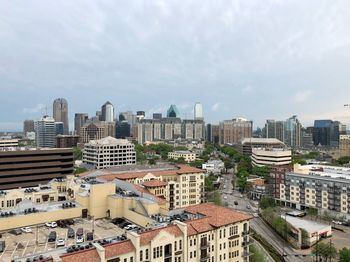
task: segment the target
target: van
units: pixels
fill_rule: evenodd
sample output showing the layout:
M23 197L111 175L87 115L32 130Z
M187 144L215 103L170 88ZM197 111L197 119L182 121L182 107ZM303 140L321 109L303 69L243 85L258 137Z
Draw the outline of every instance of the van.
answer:
M6 241L0 241L0 253L4 251L6 247L5 242Z
M83 228L78 228L76 232L76 236L83 236L84 233Z

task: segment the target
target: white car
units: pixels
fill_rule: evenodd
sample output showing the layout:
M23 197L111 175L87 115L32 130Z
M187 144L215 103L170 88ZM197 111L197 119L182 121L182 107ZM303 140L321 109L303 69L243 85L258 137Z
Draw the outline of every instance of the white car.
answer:
M83 236L77 236L76 241L76 243L83 243L84 241L84 240Z
M65 240L62 238L58 238L56 241L56 246L58 247L65 246Z
M340 221L333 220L332 223L339 225L340 225L344 224Z
M128 230L133 230L137 228L137 226L133 224L127 226L123 229Z
M53 228L57 227L57 223L55 222L49 222L45 223L46 226L52 228Z
M21 231L25 233L32 233L32 229L29 227L23 227L22 229L21 227Z

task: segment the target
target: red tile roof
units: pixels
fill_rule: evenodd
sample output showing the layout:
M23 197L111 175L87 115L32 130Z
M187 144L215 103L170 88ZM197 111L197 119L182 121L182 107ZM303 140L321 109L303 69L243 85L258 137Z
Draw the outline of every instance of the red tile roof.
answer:
M105 254L106 258L109 258L122 255L133 251L135 250L135 248L131 241L132 240L126 240L122 242L108 244L104 246L105 250Z
M169 226L152 230L140 233L140 245L143 246L149 244L161 231L165 232L164 231L176 237L183 235L182 231L180 229L177 225L169 225Z
M130 172L120 173L107 173L106 175L102 175L97 178L108 181L111 181L115 179L125 180L132 179L141 178L145 176L150 173L157 177L162 176L171 176L185 174L199 173L203 173L203 171L204 170L193 167L187 165L181 164L182 165L178 165L171 170L153 171Z
M167 182L162 181L154 179L154 180L147 181L143 182L143 186L148 187L163 187L167 185Z
M188 224L188 234L193 235L209 231L219 227L240 222L251 219L253 216L246 214L226 208L207 203L205 204L201 204L187 207L184 211L194 214L200 214L205 216L204 218L186 221L185 223Z

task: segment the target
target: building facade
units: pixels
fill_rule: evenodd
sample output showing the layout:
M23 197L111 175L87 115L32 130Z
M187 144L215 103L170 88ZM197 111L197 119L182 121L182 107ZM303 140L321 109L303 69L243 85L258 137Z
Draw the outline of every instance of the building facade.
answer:
M56 136L56 147L59 148L68 148L77 147L77 145L79 141L79 136L75 135L60 135Z
M22 150L18 149L16 150L0 151L0 190L21 187L25 187L36 186L40 184L45 184L52 179L57 178L62 178L73 173L73 153L72 149L37 149Z
M35 131L36 141L37 147L41 147L46 148L44 147L50 148L54 148L55 146L55 139L56 133L55 122L54 118L47 116L43 116L41 119L35 122Z
M229 120L225 120L219 123L220 129L219 136L220 144L239 144L244 138L248 138L252 137L252 134L253 122L242 118L235 118L237 119Z
M88 114L86 113L75 113L74 124L74 126L75 134L79 135L80 134L80 130L83 125L88 121Z
M0 149L2 148L17 147L19 146L19 140L17 139L0 139Z
M339 143L339 138L341 130L341 124L339 121L325 120L315 120L314 122L313 135L313 141L315 146L319 146L319 145L327 147L338 147Z
M252 155L252 149L256 148L257 149L263 149L261 148L270 149L282 149L287 148L285 144L279 140L274 138L244 138L239 144L235 146L238 151L243 155L250 156Z
M203 114L203 108L201 103L200 102L196 102L194 108L194 119L197 120L202 120L204 119Z
M114 137L116 133L115 129L116 129L115 123L113 122L95 121L97 122L92 122L84 124L81 128L80 135L80 142L83 143L87 143L91 140L98 140L109 136Z
M55 99L53 103L53 117L56 122L63 122L64 126L64 134L68 135L69 133L69 129L68 110L68 103L66 99L62 98L57 98L59 99Z
M187 162L191 162L196 160L196 153L189 151L175 151L173 152L169 152L168 154L168 158L171 159L177 160L181 158L182 158Z
M93 166L97 169L103 169L117 166L121 166L132 165L136 164L136 153L134 144L124 139L118 139L111 137L107 137L99 140L91 140L84 145L83 156L83 162Z
M24 136L27 136L28 131L29 132L33 132L35 131L34 126L34 120L25 120L23 123L23 130Z
M253 148L252 151L252 155L251 157L253 166L283 166L291 164L292 158L292 154L291 150L283 149L284 148L280 149L272 148L274 149L260 148L262 149L257 148Z
M115 114L113 105L108 101L102 106L101 113L101 121L110 122L114 122Z

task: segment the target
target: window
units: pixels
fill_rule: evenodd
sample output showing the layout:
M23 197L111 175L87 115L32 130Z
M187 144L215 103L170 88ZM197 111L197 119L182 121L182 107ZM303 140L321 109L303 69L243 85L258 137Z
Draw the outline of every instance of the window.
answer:
M144 260L143 259L143 252L144 251L140 250L140 261Z
M179 250L183 249L182 248L182 240L179 240Z

